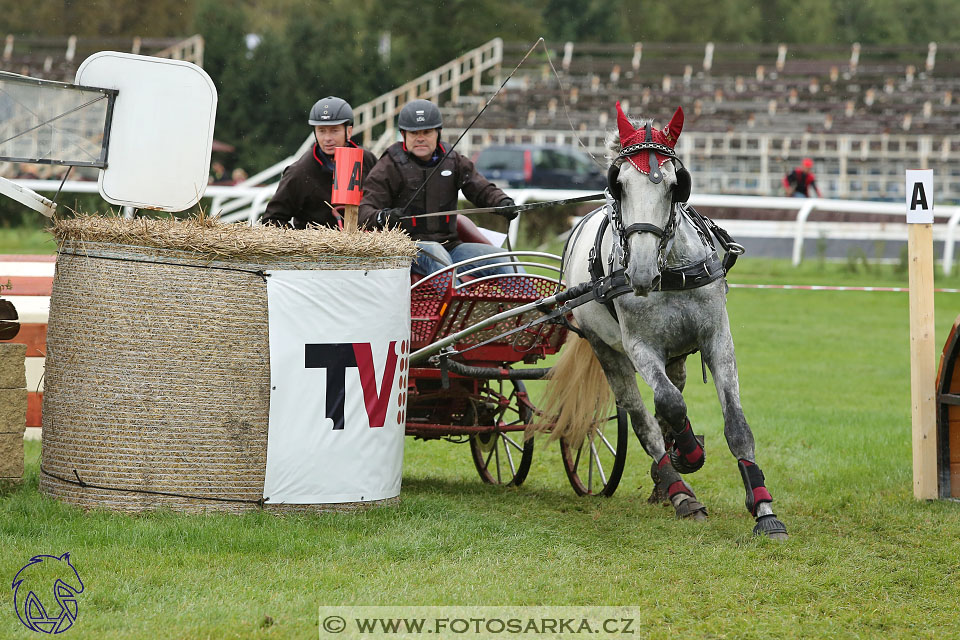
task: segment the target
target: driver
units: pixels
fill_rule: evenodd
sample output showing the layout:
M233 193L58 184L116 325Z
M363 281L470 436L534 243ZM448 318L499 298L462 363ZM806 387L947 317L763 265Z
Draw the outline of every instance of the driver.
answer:
M371 228L401 227L416 242L419 250L412 267L414 273L426 275L457 262L503 251L497 247L485 244L460 242L457 230L457 214L420 218L417 214L456 210L459 190L478 207L512 206L514 201L477 171L471 161L453 150L447 153L448 145L440 140L443 119L437 106L426 100L413 100L403 107L397 120L402 140L391 145L363 181L364 194L359 208L359 222ZM480 276L518 272L514 268L499 266L477 272ZM513 212L501 215L510 221L518 215ZM502 262L500 258L478 263L478 265ZM422 189L417 191L440 164L440 166Z
M353 128L353 111L350 105L341 98L330 96L316 102L310 110L308 122L314 129L315 142L311 149L284 170L276 192L268 204L262 222L266 224L304 229L308 224L337 228L341 223L341 214L335 215L330 205L334 173L334 154L337 147L359 147L350 140ZM371 152L363 150L363 177L367 175L376 163L376 158Z

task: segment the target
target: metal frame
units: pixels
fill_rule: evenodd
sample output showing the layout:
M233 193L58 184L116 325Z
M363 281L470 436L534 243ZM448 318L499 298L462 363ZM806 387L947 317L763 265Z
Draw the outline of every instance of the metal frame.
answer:
M103 135L100 147L99 160L91 162L67 161L0 155L0 161L18 162L36 164L47 164L51 165L106 168L108 159L113 113L116 99L119 94L118 90L39 79L8 72L0 71L0 79L6 79L12 82L28 85L47 86L63 89L75 89L98 93L103 97L74 108L13 137L0 142L6 142L50 123L70 113L87 107L103 99L107 99Z
M448 297L466 287L475 286L479 283L505 278L514 278L518 277L538 279L556 285L561 289L565 286L561 278L561 257L551 253L532 251L507 251L469 259L455 263L429 275L411 286L411 293L442 277L449 277L451 281ZM556 294L511 308L433 342L411 353L410 362L412 366L424 361L466 337L498 323L531 311L543 312L544 308L553 306ZM540 267L557 274L556 279L544 275L526 273L496 274L473 279L466 282L458 282L459 277L476 271L494 266L516 266L533 266ZM552 262L514 261L510 259L519 256L530 256L548 259ZM478 265L476 263L492 258L506 258L501 263Z
M515 251L505 251L472 258L452 264L428 275L411 286L411 292L451 271L455 282L454 288L458 289L470 283L506 275L511 276L535 276L549 280L546 276L539 276L535 274L500 274L475 279L465 283L456 283L456 279L460 276L468 275L472 272L494 267L505 266L530 266L542 268L556 273L558 276L556 280L551 280L557 284L563 286L561 269L559 265L563 259L558 255L544 252L519 250ZM476 266L466 271L459 272L460 267L495 258L508 258L502 262ZM555 263L525 262L514 262L512 258L522 256L544 258L557 262Z

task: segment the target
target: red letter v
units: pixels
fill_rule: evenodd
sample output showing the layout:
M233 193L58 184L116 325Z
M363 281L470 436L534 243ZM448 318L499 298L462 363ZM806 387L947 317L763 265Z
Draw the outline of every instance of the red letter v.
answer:
M393 385L398 357L395 351L396 341L391 341L388 350L383 379L378 393L371 347L370 343L361 343L353 345L364 397L364 402L369 421L370 427L383 427Z

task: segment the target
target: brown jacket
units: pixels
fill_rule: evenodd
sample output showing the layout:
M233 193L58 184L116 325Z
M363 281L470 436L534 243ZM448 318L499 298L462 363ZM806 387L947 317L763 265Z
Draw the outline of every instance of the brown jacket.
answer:
M377 212L382 209L405 207L419 187L435 168L419 161L405 150L403 142L397 142L388 148L364 181L364 194L359 209L359 223L375 228ZM479 173L469 159L454 151L444 159L434 175L408 208L405 215L412 215L457 209L459 190L478 207L496 206L508 196ZM411 218L403 221L401 226L415 240L426 240L440 242L448 249L459 244L457 233L457 215L423 218ZM440 141L437 148L441 154L445 153L446 145Z
M283 226L289 224L298 229L304 229L309 223L336 228L337 221L327 203L331 202L333 179L333 160L321 153L316 142L312 148L284 170L276 192L268 204L262 219L262 223ZM362 185L376 162L376 157L370 152L365 150L363 154L363 170ZM357 147L355 143L349 142L350 146Z

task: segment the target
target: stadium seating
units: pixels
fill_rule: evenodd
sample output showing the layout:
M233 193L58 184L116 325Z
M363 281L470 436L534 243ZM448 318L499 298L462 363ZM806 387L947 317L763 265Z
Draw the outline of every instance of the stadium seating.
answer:
M863 199L901 199L904 168L929 166L945 177L936 184L941 202L960 199L960 185L949 161L960 152L960 141L953 139L960 119L960 108L952 98L960 89L957 54L960 45L883 46L851 44L847 46L635 43L605 44L555 43L549 47L559 80L542 54L534 64L527 60L461 146L468 154L487 144L558 141L562 144L578 144L570 125L591 153L602 154L604 131L613 128L613 103L619 99L631 115L665 119L681 104L687 118L679 150L696 176L700 192L779 194L781 177L804 157L815 157L821 189L830 196ZM514 69L530 45L506 43L499 77ZM471 105L449 103L444 114L455 127L465 126L477 110Z

